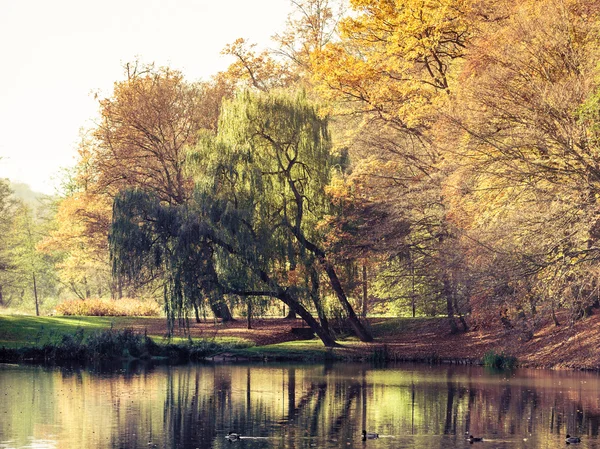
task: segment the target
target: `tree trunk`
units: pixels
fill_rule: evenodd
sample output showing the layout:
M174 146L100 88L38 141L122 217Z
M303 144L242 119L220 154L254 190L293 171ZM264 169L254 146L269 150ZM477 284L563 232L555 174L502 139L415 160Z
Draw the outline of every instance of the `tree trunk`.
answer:
M252 303L248 298L247 303L247 329L252 329Z
M339 300L348 316L348 320L358 338L364 342L369 342L373 341L373 338L357 317L353 309L346 296L338 277L332 264L326 261L324 257L319 257L320 261L329 277L332 288Z
M218 301L216 302L211 302L210 305L212 311L216 318L220 319L224 322L228 322L235 321L227 305L224 301Z
M34 296L35 300L36 316L40 316L39 309L39 303L38 299L37 286L35 272L32 273L33 285Z
M362 318L366 318L367 317L368 307L368 299L367 272L367 268L365 264L363 264L362 267L362 291L363 295L362 300Z
M451 333L458 333L458 327L454 315L454 311L452 294L452 290L449 279L444 275L443 283L443 287L442 294L446 300L448 321L451 329Z
M296 237L300 244L313 253L329 277L331 286L341 304L348 316L348 321L354 330L357 337L364 342L370 342L374 339L359 320L354 311L346 296L338 277L332 264L327 261L326 254L323 250L313 243L306 239L299 226L290 228ZM296 191L293 182L291 186L297 198L299 207L302 204L301 195Z
M463 328L463 330L465 333L468 329L468 325L460 308L458 304L458 295L453 292L453 299L454 309L456 313L458 313L459 320Z
M85 290L85 299L89 299L91 296L91 291L87 281L87 277L84 276L83 281L84 286Z
M0 285L0 307L3 306L4 306L4 301L3 294L2 285Z
M313 302L315 306L321 325L326 333L331 334L328 321L322 304L320 300L320 296L319 292L320 288L319 275L316 269L313 267L310 272L311 284L311 290L310 295Z
M201 323L201 321L199 313L199 308L196 300L193 301L193 306L195 315L196 323Z
M290 308L288 311L287 315L283 318L289 320L293 320L297 319L297 316L294 310Z
M551 314L553 321L554 325L556 326L560 326L560 322L558 320L556 316L554 304L554 303L552 300Z
M286 291L282 291L277 296L277 298L284 302L289 307L297 313L315 333L321 340L326 347L334 347L339 346L330 334L324 330L324 329L306 309L294 298Z
M409 251L410 262L411 280L411 299L412 317L415 318L416 316L416 305L415 284L415 278L414 263L412 257L412 256Z

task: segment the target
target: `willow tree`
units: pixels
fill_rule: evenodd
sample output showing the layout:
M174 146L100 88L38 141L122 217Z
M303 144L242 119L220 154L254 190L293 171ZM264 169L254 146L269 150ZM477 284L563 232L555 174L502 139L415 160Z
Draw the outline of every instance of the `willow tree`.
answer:
M133 270L162 263L169 274L165 290L170 317L182 316L195 294L218 295L236 295L243 298L268 297L279 299L299 315L315 332L326 346L335 346L319 296L319 273L325 273L355 332L362 341L373 339L359 320L347 299L332 262L321 245L322 239L317 224L329 210L324 188L328 184L331 156L327 122L302 94L294 96L245 92L223 105L217 136L205 135L189 155L188 165L196 183L193 198L185 205L170 205L140 192L123 193L115 202L113 231L110 237L116 270ZM317 311L318 319L309 310L313 308Z
M330 210L325 188L329 181L332 157L327 121L303 94L293 95L256 93L245 91L223 106L217 137L203 138L189 159L196 181L196 199L214 234L221 280L239 294L255 293L280 299L301 316L318 334L327 333L326 319L319 300L317 270L324 272L344 310L351 326L361 340L368 341L373 339L358 319L347 298L332 262L321 243L324 239L317 225ZM321 325L314 321L303 304L302 298L311 298L319 315Z

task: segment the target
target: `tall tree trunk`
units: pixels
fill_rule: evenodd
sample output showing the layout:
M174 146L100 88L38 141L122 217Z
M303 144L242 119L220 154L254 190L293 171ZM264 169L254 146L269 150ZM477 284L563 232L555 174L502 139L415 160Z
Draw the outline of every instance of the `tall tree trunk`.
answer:
M117 279L117 299L122 299L123 295L123 283L122 276L119 275Z
M320 289L319 274L313 266L310 272L311 286L311 290L310 295L313 302L315 306L321 325L328 334L331 334L327 317L323 308L323 305L320 299Z
M196 299L193 302L193 306L194 310L196 323L198 323L198 325L201 321L199 311L199 307Z
M4 302L3 293L2 285L0 285L0 306L4 306Z
M339 346L328 332L327 333L320 324L296 299L292 297L290 293L286 291L281 291L277 296L277 298L284 302L289 307L295 311L315 333L321 340L326 347L334 347Z
M32 272L33 286L34 297L35 299L36 316L40 316L39 309L39 305L37 289L37 285L35 273L36 272Z
M216 318L220 319L224 322L229 322L234 321L234 319L227 304L223 301L217 301L215 302L211 302L210 305L212 311Z
M85 299L89 299L91 296L91 292L90 288L88 284L87 278L88 277L84 276L83 281L85 293Z
M411 253L409 252L410 263L411 279L411 299L412 317L415 318L416 316L416 305L415 284L415 279L414 262Z
M346 296L338 277L332 264L325 260L325 257L320 258L320 262L323 266L329 278L332 288L347 314L348 320L356 335L362 342L369 342L373 341L373 338L366 328L365 328L356 315Z
M367 273L367 268L365 264L363 264L362 267L362 291L363 295L362 300L362 318L366 318L367 317L368 307L368 296Z
M252 303L250 299L248 299L247 302L247 329L252 329Z
M444 274L442 295L446 300L447 312L447 316L449 324L451 329L451 333L458 333L458 327L454 316L454 312L451 283L446 274L445 276Z
M453 292L453 303L455 312L458 314L458 317L464 332L468 331L468 325L460 308L458 304L458 296L454 290Z
M356 335L362 342L372 342L373 338L365 327L362 325L347 298L333 266L327 259L324 251L316 245L308 240L301 231L299 226L290 228L296 237L299 243L314 254L322 267L323 267L329 278L331 286L347 315L348 320ZM299 196L298 192L294 192ZM300 200L298 204L302 204ZM294 189L293 183L292 188Z

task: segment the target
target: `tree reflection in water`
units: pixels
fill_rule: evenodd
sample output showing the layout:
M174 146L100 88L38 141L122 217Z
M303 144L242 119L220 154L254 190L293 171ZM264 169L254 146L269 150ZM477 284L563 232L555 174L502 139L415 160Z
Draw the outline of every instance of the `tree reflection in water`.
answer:
M512 374L490 373L478 367L438 367L402 365L394 367L377 368L360 365L269 365L221 365L159 366L149 370L139 366L117 370L47 369L31 367L0 367L0 387L5 394L1 404L0 443L13 439L12 447L25 447L33 441L56 441L55 447L140 448L232 448L234 444L249 448L309 448L422 447L441 448L466 447L465 431L494 442L494 448L563 448L565 433L584 436L582 447L600 449L598 434L600 426L600 379L596 374L567 372L523 371ZM360 435L363 429L381 434L381 439L363 442ZM245 437L240 441L228 442L225 437L230 430Z

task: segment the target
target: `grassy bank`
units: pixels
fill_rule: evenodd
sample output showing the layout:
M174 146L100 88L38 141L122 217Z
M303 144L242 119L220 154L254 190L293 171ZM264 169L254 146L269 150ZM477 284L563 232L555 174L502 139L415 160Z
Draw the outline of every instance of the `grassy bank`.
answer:
M167 343L167 326L165 318L137 317L72 317L41 317L17 315L0 315L0 347L15 348L36 345L53 344L59 342L63 335L72 334L81 329L87 334L110 329L132 329L147 336L160 343ZM215 336L208 333L204 336L195 335L196 339L203 340L209 339L221 344L247 346L253 343L241 337L223 336ZM178 328L169 342L174 343L182 343L188 340L184 329Z
M0 316L0 347L14 348L42 347L46 344L60 344L64 334L73 334L82 327L85 336L104 330L131 329L142 336L146 335L159 345L177 344L189 347L190 338L195 344L211 344L214 350L209 356L219 360L292 360L305 361L346 360L370 362L400 361L438 363L485 364L492 366L516 365L523 367L600 370L600 331L600 313L568 325L567 317L558 315L562 325L556 326L551 319L539 322L534 339L522 341L522 334L508 331L502 326L486 328L472 326L467 333L452 333L446 318L371 318L368 323L376 340L371 343L363 343L351 338L340 340L342 348L326 349L318 339L298 341L294 328L305 327L301 320L287 320L280 318L253 319L252 329L248 329L245 320L223 323L213 321L191 322L188 330L177 328L175 337L169 341L164 338L168 330L165 318L99 317L62 317Z
M195 342L158 344L151 338L128 329L115 330L111 329L105 329L86 335L83 327L72 333L63 334L58 341L12 348L0 347L0 362L50 362L54 363L71 362L78 362L82 363L102 361L131 360L148 360L165 359L181 362L202 360L228 350L229 346L206 340Z
M0 362L34 361L43 362L50 361L54 362L73 361L85 362L95 360L140 359L200 360L227 351L248 346L253 343L239 338L197 338L193 340L182 335L183 328L175 338L165 339L166 323L157 332L156 319L132 317L37 317L17 316L0 316ZM152 335L147 329L155 330Z

